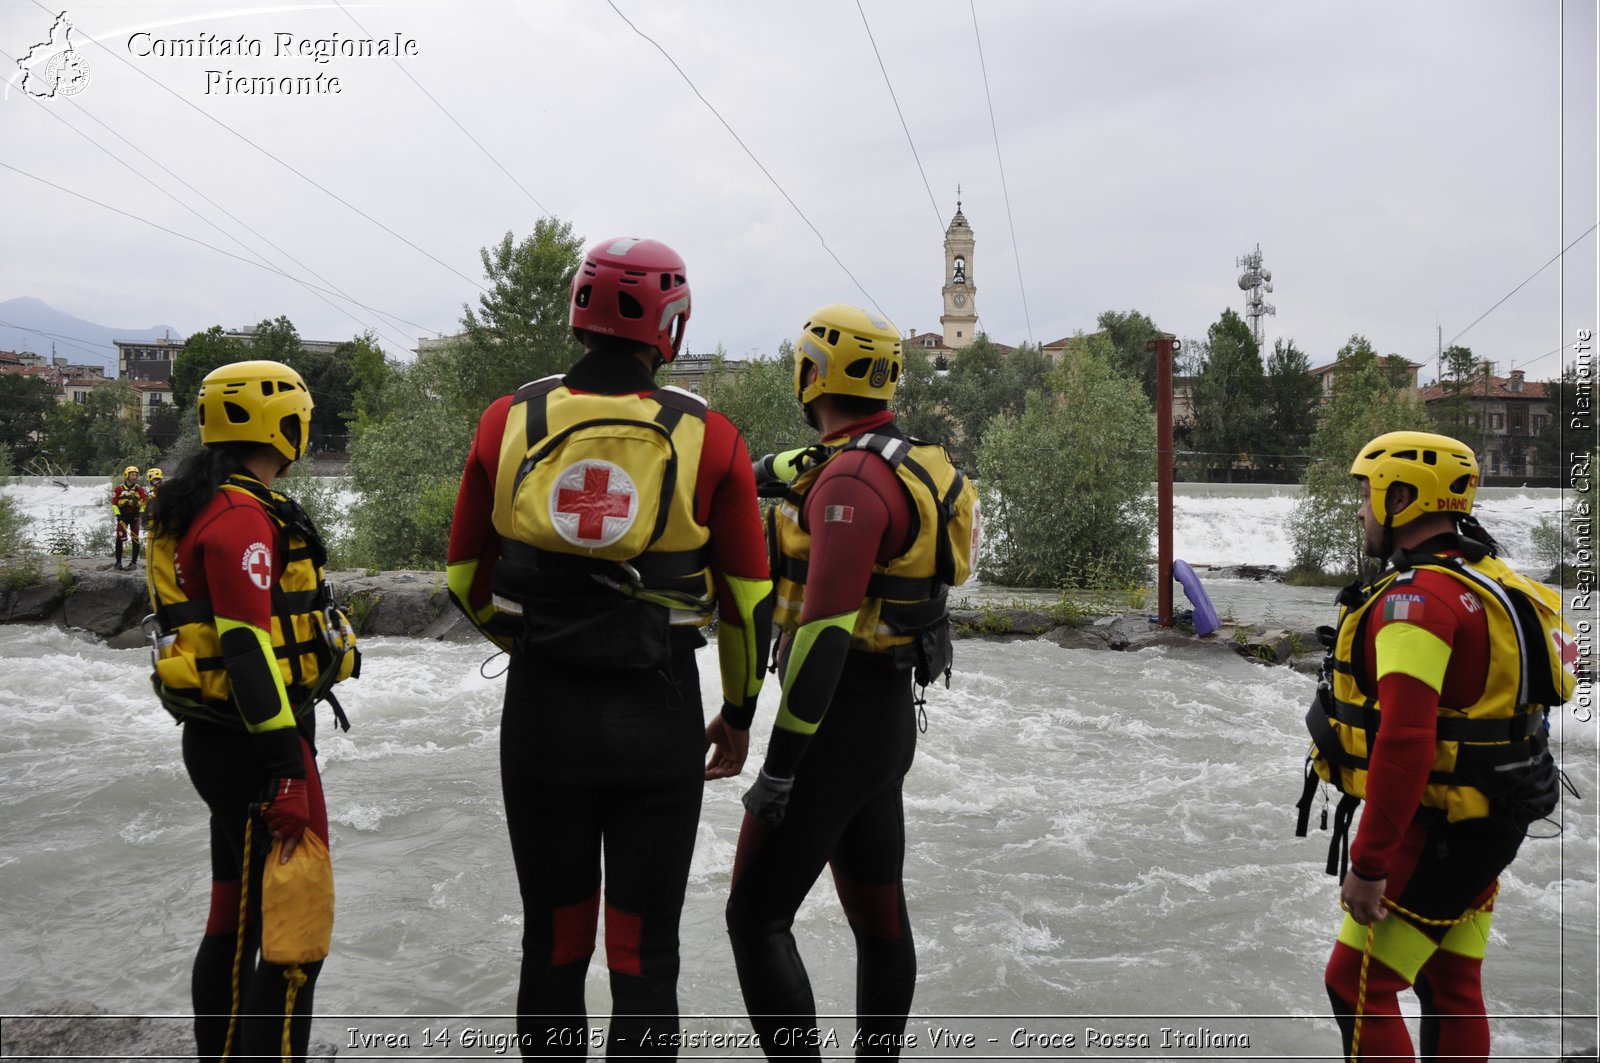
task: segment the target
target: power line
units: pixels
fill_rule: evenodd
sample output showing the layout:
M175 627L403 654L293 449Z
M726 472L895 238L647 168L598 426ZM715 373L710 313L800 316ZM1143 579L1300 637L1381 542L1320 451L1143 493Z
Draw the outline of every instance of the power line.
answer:
M120 62L188 107L347 208L486 294L490 291L482 285L338 195L185 98L126 59L91 35L85 32L84 36ZM54 14L38 0L31 0L34 4L53 16Z
M1477 318L1448 342L1445 347L1453 346L1459 338L1464 335L1551 265L1557 262L1574 246L1596 230L1600 223L1592 225L1554 256Z
M547 218L555 218L532 193L482 144L425 88L395 56L390 55L391 61L439 110L492 162L498 167ZM334 2L365 36L372 36L340 0Z
M270 265L267 259L216 223L202 214L191 205L184 202L175 195L155 183L151 178L137 170L126 161L95 140L84 131L74 126L61 116L50 110L49 106L30 94L29 98L54 119L118 163L192 215L235 243L242 249L253 255L263 263ZM407 349L407 344L384 332L381 327L375 326L336 305L332 300L298 279L284 272L283 275L300 284L309 292L337 311L349 317L365 330L384 334L387 339L403 351ZM245 225L239 219L194 188L163 165L113 130L80 106L80 111L96 122L102 127L149 160L154 162L170 175L201 196L209 203L240 224ZM269 240L267 242L298 265L331 286L331 282L317 274ZM334 288L342 298L354 302L346 293ZM15 62L15 58L0 48L0 54ZM245 224L246 229L263 239L256 231ZM426 331L426 327L412 322L406 322Z
M674 68L694 93L719 121L794 210L801 219L817 236L824 249L833 259L880 314L887 318L886 314L851 271L844 264L828 245L821 233L779 183L754 154L717 110L702 94L683 70L663 47L629 20L617 7L613 0L607 0L608 5L634 32L658 50Z
M856 4L890 95L925 187L936 218L936 224L942 232L944 228L943 220L922 165L894 90L860 0L856 0Z
M974 0L968 0L972 16L974 31L986 96L999 169L1016 264L1018 279L1030 343L1034 343L1020 259L1011 207L992 102L983 54Z
M60 340L86 353L102 355L106 353L103 349L105 345L83 337L74 337L29 327L17 323L0 320L0 327L14 328L23 331ZM91 343L92 347L86 347L82 345ZM93 348L103 348L98 350Z
M296 280L277 267L240 256L199 239L176 231L149 220L111 206L82 193L70 189L0 160L0 168L6 169L79 199L186 241L209 249L224 256L290 280ZM357 300L348 299L355 305L375 313L381 313L377 309ZM313 290L327 292L331 291L303 281L298 282Z

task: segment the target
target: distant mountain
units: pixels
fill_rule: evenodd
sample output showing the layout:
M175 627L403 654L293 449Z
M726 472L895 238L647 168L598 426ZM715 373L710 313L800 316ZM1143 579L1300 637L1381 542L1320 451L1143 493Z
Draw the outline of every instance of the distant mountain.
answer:
M109 376L114 376L117 368L117 351L111 340L150 340L169 335L176 340L183 340L183 334L165 325L137 328L107 327L57 311L39 299L20 296L0 303L0 350L35 353L49 356L54 343L55 354L75 363L104 365Z

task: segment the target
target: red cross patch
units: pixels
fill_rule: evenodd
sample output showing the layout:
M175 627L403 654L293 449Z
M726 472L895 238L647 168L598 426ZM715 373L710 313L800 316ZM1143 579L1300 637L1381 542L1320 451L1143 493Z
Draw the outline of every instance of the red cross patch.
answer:
M1559 628L1551 628L1550 633L1560 651L1562 667L1570 673L1576 675L1576 668L1579 657L1579 648L1575 639Z
M631 477L619 465L599 460L584 460L567 467L557 479L551 491L549 508L552 524L563 539L578 546L592 548L609 546L623 536L633 524L638 512L638 491Z
M272 561L270 551L264 543L255 542L245 551L242 561L242 568L254 585L263 590L270 590L272 583Z

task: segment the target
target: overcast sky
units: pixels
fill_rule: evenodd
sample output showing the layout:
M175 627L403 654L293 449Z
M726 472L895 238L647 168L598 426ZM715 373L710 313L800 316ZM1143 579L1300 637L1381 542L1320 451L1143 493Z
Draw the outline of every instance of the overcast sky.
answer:
M1556 375L1576 328L1595 328L1596 233L1477 324L1476 319L1596 222L1596 29L1594 0L1435 0L1317 3L1126 0L975 0L947 0L825 0L808 3L576 1L151 5L104 1L65 7L88 80L36 101L11 75L1 107L0 161L106 205L101 207L0 167L8 239L0 299L28 295L98 324L195 330L286 314L306 337L340 339L374 327L393 353L426 334L454 332L483 275L477 251L509 230L522 237L546 209L587 239L649 235L684 254L694 294L690 349L770 354L819 303L872 301L902 329L938 330L944 235L958 187L977 241L970 272L984 328L1010 344L1092 331L1099 311L1137 308L1177 335L1200 338L1225 307L1244 309L1235 259L1259 245L1275 284L1266 338L1291 337L1320 364L1356 331L1384 352L1431 360L1439 334L1535 379ZM60 1L0 0L4 69L47 36ZM416 53L393 59L276 55L281 42L400 35ZM220 77L337 77L340 91L295 96L223 94ZM390 315L388 319L146 225L138 217L255 261L255 254ZM170 42L259 41L261 56L154 55ZM261 234L253 235L133 150L132 143ZM143 175L245 243L247 251L138 176ZM33 51L39 90L60 42Z

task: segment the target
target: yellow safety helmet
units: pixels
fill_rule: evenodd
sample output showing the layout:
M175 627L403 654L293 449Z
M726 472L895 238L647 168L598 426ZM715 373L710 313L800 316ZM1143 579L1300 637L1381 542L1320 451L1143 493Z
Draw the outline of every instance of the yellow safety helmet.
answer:
M214 370L203 379L197 401L201 444L208 445L230 442L252 442L272 445L288 462L302 457L308 440L313 401L306 384L296 371L277 361L256 360L228 364Z
M1396 529L1430 512L1464 516L1471 512L1480 478L1479 466L1471 447L1449 436L1419 431L1395 431L1378 436L1362 448L1349 470L1352 476L1368 480L1370 487L1370 510L1377 520ZM1402 510L1391 514L1386 510L1388 486L1395 483L1404 483L1416 489L1417 497Z
M148 470L146 477L152 483L163 479L163 473L161 468L153 467Z
M897 327L877 314L846 304L831 304L812 312L795 343L794 389L800 403L808 404L821 394L834 394L886 400L892 398L904 367L901 340ZM816 378L808 385L804 383L807 363L816 366Z
M124 478L131 476L138 477L139 470L137 466L130 465L124 468L123 474Z

